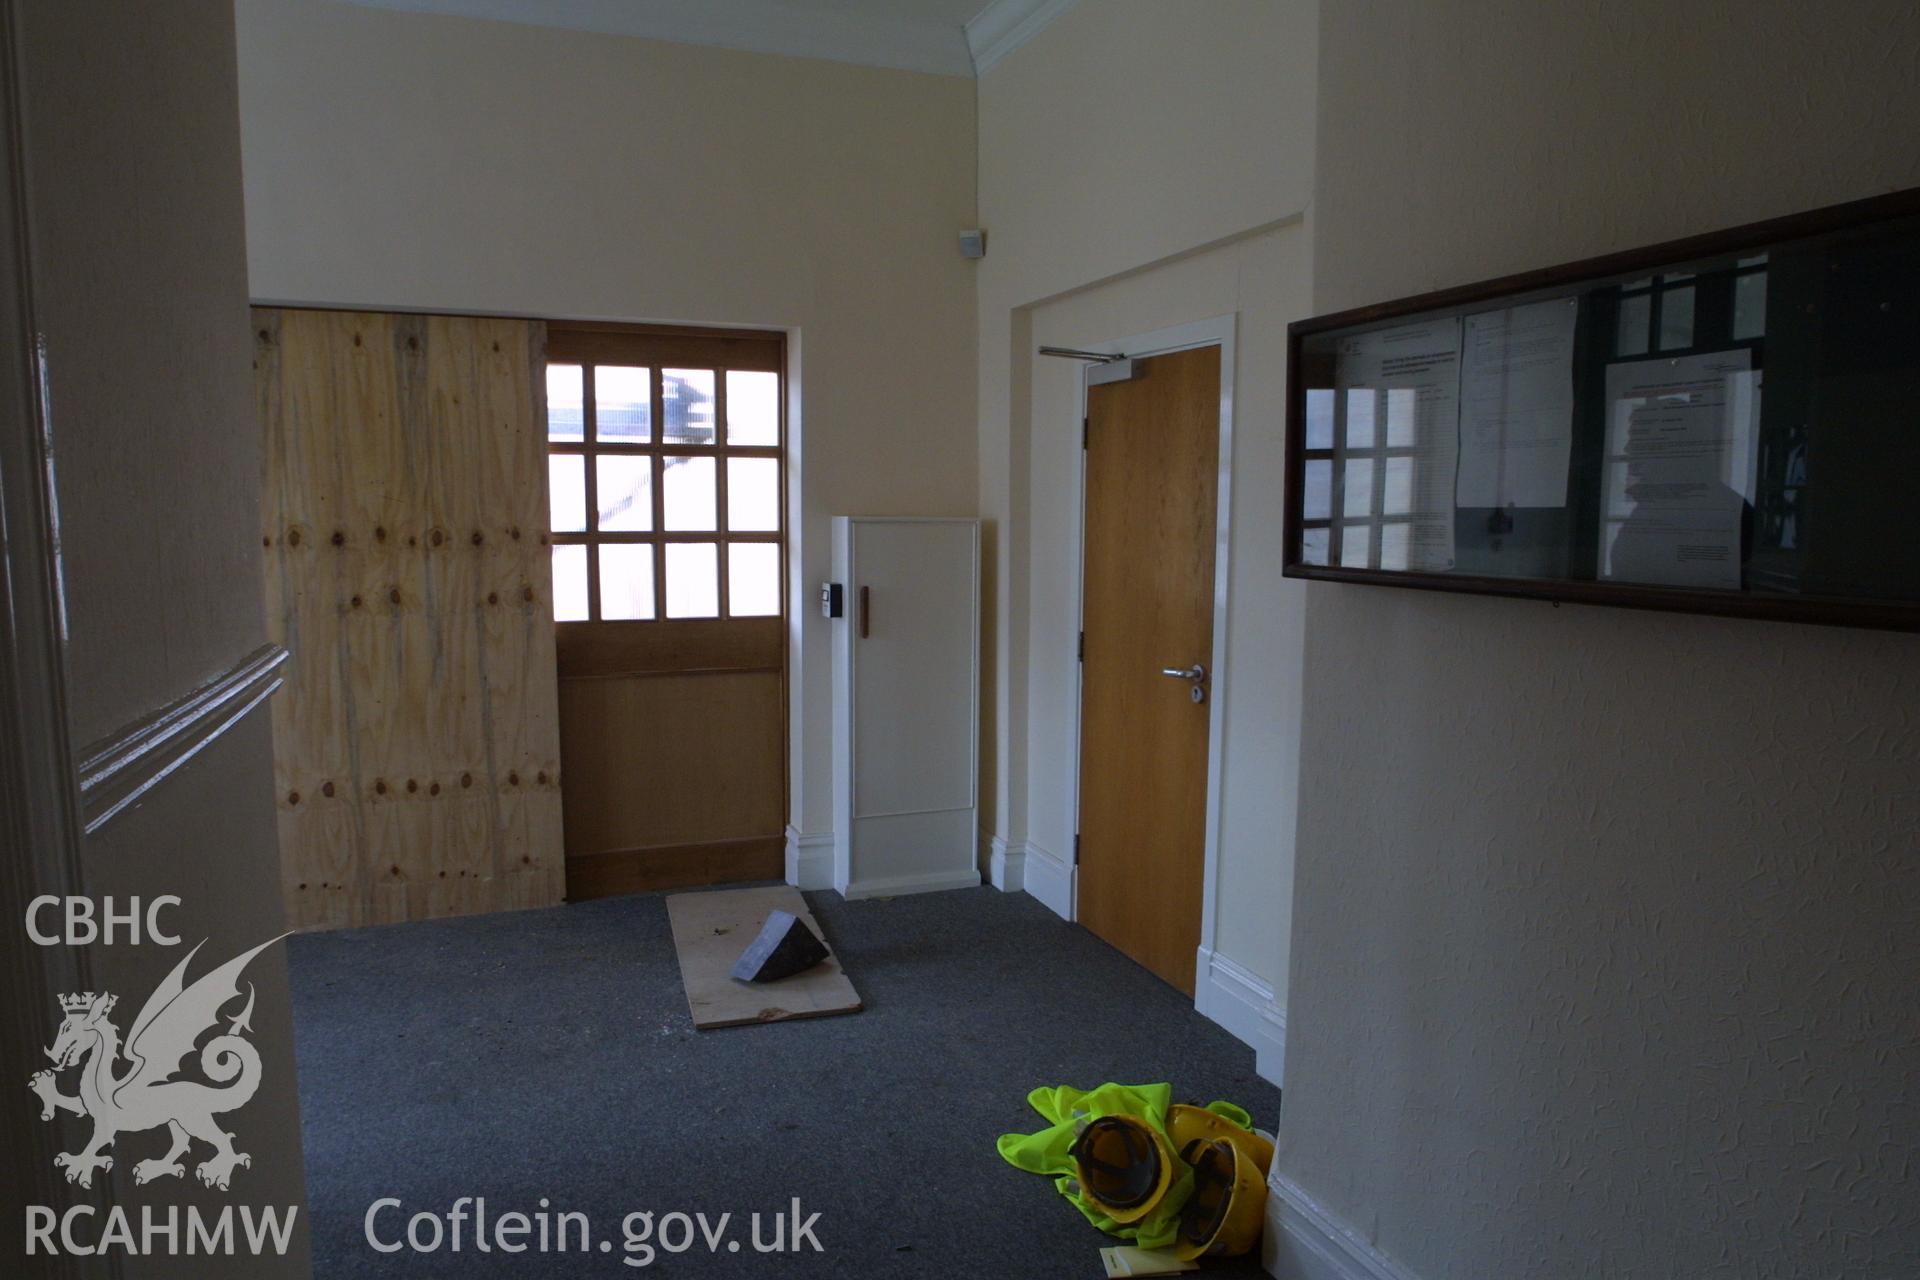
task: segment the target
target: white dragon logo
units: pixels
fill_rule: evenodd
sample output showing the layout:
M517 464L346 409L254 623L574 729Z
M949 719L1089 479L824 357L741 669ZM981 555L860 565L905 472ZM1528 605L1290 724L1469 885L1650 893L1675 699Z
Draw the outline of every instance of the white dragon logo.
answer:
M33 1075L28 1086L42 1101L41 1119L50 1121L58 1110L93 1118L92 1136L80 1150L54 1157L67 1180L88 1188L95 1170L111 1170L114 1160L106 1153L118 1134L168 1126L172 1145L162 1158L141 1160L134 1168L135 1184L185 1174L181 1160L195 1138L215 1149L194 1171L201 1183L226 1191L236 1166L251 1166L251 1157L234 1149L232 1136L215 1123L214 1116L239 1109L254 1097L262 1075L259 1053L240 1033L249 1031L255 996L250 983L245 1009L229 1019L229 1032L210 1038L198 1053L201 1071L220 1088L192 1080L173 1080L203 1033L217 1025L222 1007L239 996L237 978L250 960L280 937L251 949L185 987L184 972L202 944L195 946L150 996L133 1023L123 1050L117 1027L108 1019L118 997L90 992L60 997L65 1018L48 1055L56 1066ZM55 1074L82 1063L77 1096L59 1094ZM123 1055L130 1066L116 1077L114 1065Z

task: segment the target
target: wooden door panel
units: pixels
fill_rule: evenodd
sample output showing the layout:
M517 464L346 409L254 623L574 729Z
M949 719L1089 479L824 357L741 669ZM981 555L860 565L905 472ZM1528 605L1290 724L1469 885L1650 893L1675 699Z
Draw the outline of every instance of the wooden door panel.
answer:
M564 624L559 630L561 770L569 899L738 880L777 878L783 874L785 809L784 624L780 618Z
M779 673L784 669L785 623L780 617L742 619L691 619L642 624L619 622L562 624L557 630L557 658L563 679L650 674L692 674L717 671L736 672L749 671Z
M1136 362L1131 380L1089 388L1086 488L1078 919L1087 927L1173 985L1192 995L1204 880L1205 799L1212 700L1193 703L1191 682L1161 674L1163 667L1212 663L1220 348L1207 347Z
M779 675L747 672L686 676L623 676L565 681L561 702L562 732L572 756L562 784L568 848L574 855L687 843L716 842L774 834L783 825Z

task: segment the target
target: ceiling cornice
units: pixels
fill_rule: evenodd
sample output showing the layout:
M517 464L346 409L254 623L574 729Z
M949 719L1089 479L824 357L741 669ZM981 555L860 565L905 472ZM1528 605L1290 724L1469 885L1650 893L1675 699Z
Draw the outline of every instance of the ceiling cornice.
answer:
M971 52L974 74L980 75L1032 38L1058 17L1074 6L1077 0L995 0L966 24L966 40Z
M921 19L835 12L818 8L802 9L771 0L543 0L336 0L358 6L493 20L892 68L950 76L972 76L977 58L971 47L971 30ZM1010 5L1014 9L1065 8L1055 0L1044 3Z

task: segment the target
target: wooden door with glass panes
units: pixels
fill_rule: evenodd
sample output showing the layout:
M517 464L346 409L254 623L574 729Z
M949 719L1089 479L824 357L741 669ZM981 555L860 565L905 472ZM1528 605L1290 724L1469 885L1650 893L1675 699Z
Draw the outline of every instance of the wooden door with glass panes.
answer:
M562 785L568 899L781 876L786 815L784 337L779 333L552 324L546 380Z

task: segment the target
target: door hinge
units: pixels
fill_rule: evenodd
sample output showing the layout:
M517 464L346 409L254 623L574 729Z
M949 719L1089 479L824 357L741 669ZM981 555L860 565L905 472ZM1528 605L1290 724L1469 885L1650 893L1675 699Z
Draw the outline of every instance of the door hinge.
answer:
M1089 447L1090 433L1090 421L1088 417L1083 417L1083 436L1082 445L1084 451Z
M1078 639L1077 660L1083 663L1085 656L1085 632L1081 629Z
M1074 861L1076 865L1080 859L1081 845L1081 836L1077 832L1074 837L1073 850Z

